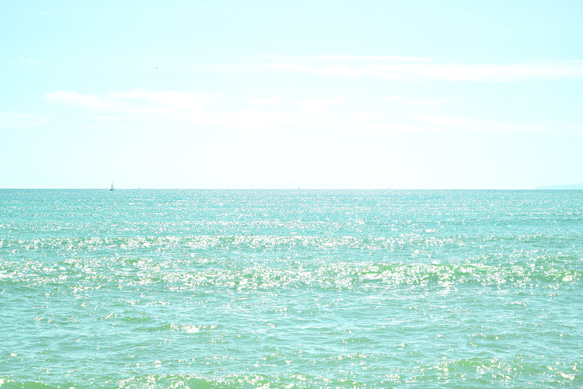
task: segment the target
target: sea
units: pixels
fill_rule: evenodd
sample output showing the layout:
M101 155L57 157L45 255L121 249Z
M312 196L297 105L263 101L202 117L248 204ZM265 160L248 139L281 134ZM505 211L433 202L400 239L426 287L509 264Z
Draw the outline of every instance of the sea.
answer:
M583 190L114 190L0 190L0 388L524 388L583 387Z

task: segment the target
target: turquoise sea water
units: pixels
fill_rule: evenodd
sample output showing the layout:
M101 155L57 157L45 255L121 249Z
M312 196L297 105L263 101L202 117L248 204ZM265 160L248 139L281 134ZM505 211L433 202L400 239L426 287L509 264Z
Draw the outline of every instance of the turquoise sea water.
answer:
M322 191L54 190L0 190L0 388L83 388L87 387L136 388L211 388L414 387L426 388L583 387L583 191Z

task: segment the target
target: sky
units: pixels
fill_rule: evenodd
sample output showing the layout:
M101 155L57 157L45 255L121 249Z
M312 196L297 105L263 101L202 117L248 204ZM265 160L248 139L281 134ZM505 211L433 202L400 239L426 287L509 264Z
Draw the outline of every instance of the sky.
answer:
M163 1L131 0L45 1L0 1L0 188L109 188L112 181L117 188L268 189L298 188L379 189L530 189L544 185L576 184L583 179L583 1L495 1L388 1L297 0L291 1Z

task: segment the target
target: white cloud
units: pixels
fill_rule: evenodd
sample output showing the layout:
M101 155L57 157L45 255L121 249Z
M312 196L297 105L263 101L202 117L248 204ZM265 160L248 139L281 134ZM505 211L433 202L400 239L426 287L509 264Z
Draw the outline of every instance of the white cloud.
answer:
M379 124L377 125L373 125L365 127L365 129L377 131L398 132L424 131L439 131L444 129L439 127L426 125L404 125L398 124L400 125L390 124Z
M432 60L427 57L416 57L394 56L345 56L323 55L312 55L310 56L264 56L260 58L276 60L321 60L344 61L379 61L402 62L427 62Z
M328 76L357 77L364 75L362 71L347 64L336 64L324 66L298 64L294 63L274 63L272 64L267 64L251 66L250 69L255 70L279 71L294 72L311 73Z
M400 99L402 98L398 95L394 95L388 98L382 99L386 102L390 103L398 101L402 100Z
M207 112L202 115L197 115L189 117L194 121L207 124L223 126L229 126L243 128L268 127L274 127L290 125L311 125L307 121L290 118L281 112L275 112L253 111L245 110L236 112Z
M36 58L24 57L19 57L15 59L14 58L13 62L19 65L29 66L33 66L37 67L42 66L42 62Z
M203 67L199 70L228 71L291 72L340 77L371 77L394 81L412 81L435 80L458 81L486 81L509 82L539 79L583 79L583 61L543 62L507 64L477 64L435 63L428 58L418 57L395 57L329 56L321 55L299 57L285 56L261 57L257 62L249 64L225 64Z
M256 107L265 106L265 105L270 106L275 106L279 105L280 102L286 98L283 96L274 96L276 97L264 98L254 98L249 100L249 103Z
M376 117L380 115L376 112L365 112L359 111L361 112L353 112L351 116L355 119L360 122L368 122L376 118Z
M438 64L434 63L428 64L376 64L370 68L361 69L363 75L372 74L378 74L390 79L435 80L466 81L516 81L534 79L573 78L583 78L583 61L572 61L564 63L507 64L503 65L485 64Z
M461 117L419 114L410 116L411 119L425 123L444 130L451 129L457 129L483 131L506 132L533 133L545 133L550 131L546 126L526 123L502 122L478 121L478 120Z
M134 90L127 93L110 93L112 97L122 100L142 100L151 103L178 110L193 111L199 111L203 110L202 105L205 103L217 101L217 98L211 96L200 94L172 91L154 92L142 90Z
M321 99L299 100L298 104L300 108L307 112L314 114L321 115L330 115L329 108L333 106L341 104L345 101L343 96L338 96L334 99Z
M0 113L0 127L36 127L44 125L44 120L37 116L33 114L19 113Z
M457 100L457 97L448 97L446 98L431 98L411 99L407 99L406 102L410 104L419 105L433 105L447 103Z
M460 116L453 116L419 113L398 113L388 114L380 112L359 112L357 113L352 113L351 117L361 122L360 129L366 130L396 132L424 131L451 132L449 131L466 132L542 133L548 133L552 130L548 126L536 124L516 122L503 122L488 120L487 118L479 119ZM553 128L552 131L559 131L557 128ZM560 131L566 131L562 127Z
M410 104L417 105L433 105L451 102L457 100L457 97L437 98L426 98L408 99L404 99L400 96L394 95L388 98L384 98L383 101L389 103L400 101Z
M45 97L48 101L63 105L69 105L96 111L109 112L150 114L165 115L175 114L181 111L192 112L197 112L202 111L202 104L206 102L214 101L214 99L208 96L197 94L169 91L171 92L153 92L142 90L133 90L126 93L111 92L101 95L80 94L73 91L58 91L47 94Z
M297 102L300 112L291 110L255 110L223 111L210 109L206 104L219 101L216 97L199 94L173 91L155 92L144 90L135 90L124 93L116 92L95 95L78 93L71 91L58 91L46 95L47 100L58 104L72 106L96 112L90 117L95 120L117 120L121 119L148 120L160 117L167 123L171 120L180 120L192 123L239 128L265 128L287 126L293 126L297 129L303 127L337 128L351 128L355 125L375 131L480 131L541 133L550 131L544 126L531 124L494 122L454 116L445 116L409 113L391 114L376 112L341 110L332 109L343 104L346 99L341 95L325 99L304 99ZM24 126L41 125L40 121L32 115L16 114L0 114L0 126ZM406 99L397 95L383 99L387 102L400 101L409 104L437 104L453 101L456 97L424 99ZM279 104L283 97L278 96L271 98L260 98L248 100L258 106Z
M71 91L60 91L49 93L44 97L50 102L82 108L103 113L132 114L139 114L141 118L151 116L165 116L185 119L193 122L214 125L246 128L253 127L310 124L306 121L287 118L282 112L247 111L223 112L210 110L205 107L206 103L218 101L215 97L199 94L172 91L156 92L144 90L134 90L125 93L114 92L98 95L82 94ZM280 97L262 101L263 104L277 102ZM104 120L114 120L113 116L105 116Z

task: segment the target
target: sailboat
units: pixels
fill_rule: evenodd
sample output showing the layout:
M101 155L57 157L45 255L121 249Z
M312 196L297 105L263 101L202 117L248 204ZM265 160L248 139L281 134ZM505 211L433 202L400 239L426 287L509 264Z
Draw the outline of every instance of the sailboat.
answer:
M113 181L111 185L110 191L114 191L114 188Z

